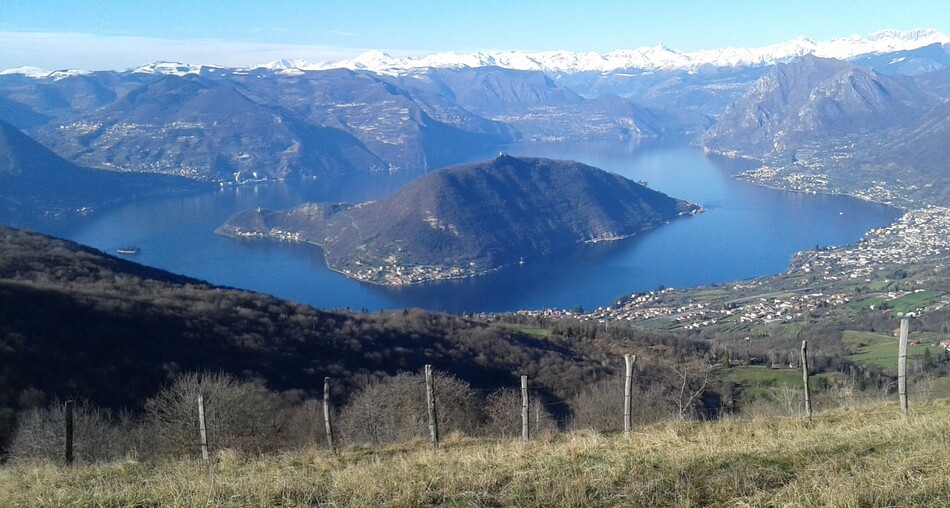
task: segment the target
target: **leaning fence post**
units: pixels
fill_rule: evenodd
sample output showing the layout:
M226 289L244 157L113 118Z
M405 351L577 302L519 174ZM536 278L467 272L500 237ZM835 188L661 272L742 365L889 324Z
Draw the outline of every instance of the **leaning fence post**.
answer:
M527 376L523 375L521 379L522 409L521 407L522 423L522 442L528 442L530 438L529 423L529 405L528 382Z
M323 405L324 421L327 444L330 450L335 451L332 434L332 429L330 415L330 378L325 376L323 392Z
M433 449L437 449L439 440L436 413L435 398L432 374L432 366L426 363L425 368L426 395L428 414L430 437Z
M74 422L74 400L69 400L65 402L65 461L67 465L71 465L74 461L73 446Z
M900 326L899 351L898 358L898 388L901 411L905 418L908 414L908 406L906 380L906 359L908 338L909 326L909 319L905 317L901 319Z
M208 460L208 450L206 426L204 406L203 398L202 394L198 394L197 401L198 407L199 425L202 460Z
M804 388L804 401L806 417L811 419L812 415L812 410L810 394L808 365L807 360L807 340L803 340L801 347L801 356L802 372Z
M630 435L631 427L631 414L632 392L632 379L633 367L637 357L634 355L627 354L624 356L625 360L625 372L624 395L624 436L627 437Z

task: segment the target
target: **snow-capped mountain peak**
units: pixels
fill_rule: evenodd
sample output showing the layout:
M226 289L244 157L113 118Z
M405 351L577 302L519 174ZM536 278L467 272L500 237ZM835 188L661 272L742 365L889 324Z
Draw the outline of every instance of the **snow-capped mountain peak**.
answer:
M0 75L6 75L19 74L29 78L40 79L50 79L57 80L69 77L89 74L93 71L67 69L51 71L31 66L24 66L5 70L0 70Z
M344 61L347 64L342 66L349 68L370 70L378 68L387 68L398 67L401 63L399 59L394 58L387 53L377 50L372 50L363 53L353 59Z
M34 78L43 78L49 75L51 71L31 66L23 66L4 70L0 70L0 75L7 75L20 74L27 77Z
M299 75L309 70L318 70L326 68L326 63L315 64L302 59L279 59L263 64L250 67L253 69L265 69L273 71L278 74L287 75Z
M687 52L681 52L661 44L633 49L619 49L608 53L556 51L530 52L510 51L462 54L449 52L420 57L397 58L380 51L369 51L353 59L327 64L322 68L347 68L355 70L367 70L384 74L401 74L415 69L435 67L447 68L497 66L520 70L538 70L559 73L596 72L604 73L627 69L647 70L672 69L694 69L704 66L728 66L732 67L770 65L807 54L842 59L874 53L882 53L915 49L935 43L950 44L950 38L931 28L905 31L885 30L863 37L857 35L818 42L803 36L785 42L758 48L728 48Z
M936 42L941 42L946 38L938 31L931 29L920 29L904 31L899 31L891 29L887 29L870 34L866 39L868 40L877 41L883 40L888 41L902 41L906 43L912 43L916 45L918 42L923 41L925 45Z
M302 69L306 69L314 65L305 60L299 59L279 59L254 67L257 68L261 68L273 70Z

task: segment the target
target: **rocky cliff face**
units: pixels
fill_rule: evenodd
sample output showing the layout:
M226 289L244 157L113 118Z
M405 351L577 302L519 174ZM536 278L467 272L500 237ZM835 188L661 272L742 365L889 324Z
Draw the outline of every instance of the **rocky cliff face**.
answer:
M743 96L729 106L717 123L704 135L703 144L716 151L737 151L758 157L793 152L798 147L816 142L831 141L849 134L879 132L903 126L934 106L937 102L932 95L922 90L911 78L904 76L886 76L869 69L838 60L807 56L790 63L777 65L773 71L759 79Z

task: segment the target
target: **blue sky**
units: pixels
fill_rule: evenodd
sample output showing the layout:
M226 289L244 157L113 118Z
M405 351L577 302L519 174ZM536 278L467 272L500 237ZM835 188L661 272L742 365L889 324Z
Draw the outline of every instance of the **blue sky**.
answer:
M380 49L396 55L425 54L442 51L537 50L607 51L663 44L676 50L687 51L735 46L756 47L785 41L801 35L819 40L871 33L883 29L931 28L950 33L950 7L947 0L891 1L680 0L626 1L614 0L564 1L504 0L457 1L409 0L346 1L328 0L235 0L221 1L199 0L2 0L0 7L0 69L26 65L48 68L121 69L161 59L227 65L250 65L280 58L301 58L316 62L351 57L369 49Z

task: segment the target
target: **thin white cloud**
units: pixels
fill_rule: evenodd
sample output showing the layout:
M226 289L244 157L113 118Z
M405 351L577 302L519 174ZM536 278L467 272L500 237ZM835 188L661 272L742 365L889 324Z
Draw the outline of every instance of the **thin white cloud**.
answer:
M283 58L307 60L314 63L335 61L356 56L365 49L315 45L304 45L216 40L184 40L129 36L104 36L80 33L56 33L0 31L0 69L24 66L33 66L48 69L121 70L160 60L199 64L212 64L235 67L259 64Z

